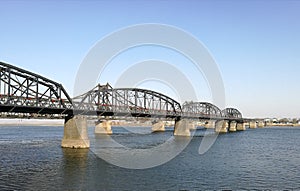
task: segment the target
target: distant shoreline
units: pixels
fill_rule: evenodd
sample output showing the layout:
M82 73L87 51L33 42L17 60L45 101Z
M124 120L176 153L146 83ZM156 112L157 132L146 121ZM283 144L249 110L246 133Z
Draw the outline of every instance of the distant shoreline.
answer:
M280 127L300 127L300 124L273 124L275 125L265 126L268 127L277 127L275 126Z
M64 119L34 119L16 118L12 119L6 118L0 118L0 127L3 126L64 126ZM136 124L120 122L116 122L115 124L113 121L112 126L148 126L150 125L151 127L151 124L147 124L142 123ZM300 124L271 124L273 125L269 125L265 126L266 128L271 127L300 127ZM93 125L95 123L91 121L88 122L89 125Z
M64 120L62 119L25 119L21 118L23 119L0 119L0 126L63 126L64 124Z

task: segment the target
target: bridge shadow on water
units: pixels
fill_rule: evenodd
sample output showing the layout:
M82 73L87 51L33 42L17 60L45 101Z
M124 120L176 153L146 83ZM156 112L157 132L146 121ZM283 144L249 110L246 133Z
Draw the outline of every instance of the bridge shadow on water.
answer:
M175 182L163 184L162 182L156 182L159 180L163 180L167 173L170 169L164 165L152 168L139 170L135 169L128 169L116 166L109 163L99 157L98 154L94 153L95 147L100 147L103 149L107 149L113 145L107 145L106 139L109 137L113 137L113 139L124 146L135 149L145 149L156 146L163 143L170 138L172 139L172 143L177 147L187 142L186 139L192 139L185 137L173 137L173 130L169 130L165 132L145 134L140 134L134 133L130 134L126 133L121 133L109 136L107 135L98 135L90 136L91 144L92 149L74 149L62 148L63 158L62 171L63 189L66 190L124 190L137 190L141 189L145 190L162 189L171 189L178 188ZM166 171L162 174L157 172L161 171ZM170 173L176 176L177 173ZM179 159L184 161L184 158ZM134 161L134 155L132 159Z
M193 169L189 169L192 165L188 164L191 158L194 162L200 159L197 150L204 134L205 130L201 128L195 132L195 137L190 138L186 137L173 137L173 128L169 128L164 132L153 133L145 134L131 133L125 128L114 128L116 134L110 135L98 135L93 133L93 128L89 129L89 134L91 142L91 150L84 149L80 150L68 149L62 149L64 161L63 168L63 186L68 190L91 190L95 189L102 190L140 190L176 190L188 188L191 188L188 182L193 173ZM135 149L147 149L162 144L171 138L171 143L178 147L183 144L185 144L187 139L190 139L189 146L182 151L179 155L162 165L152 168L139 170L122 168L111 164L100 158L98 154L93 152L95 148L108 149L112 147L119 149L110 143L106 142L108 138L111 138L121 145ZM189 176L182 179L186 183L182 185L177 183L184 174ZM190 180L198 187L197 180ZM194 175L193 179L195 178L202 182L197 175ZM134 161L134 155L132 159Z
M91 143L91 147L99 147L103 148L107 147L125 147L137 149L145 149L157 146L164 143L169 140L173 140L174 138L173 131L174 133L174 127L166 127L164 132L152 132L150 127L112 127L113 135L93 134L93 128L89 128L89 135ZM191 130L193 137L202 137L211 134L215 134L213 129L206 129L202 127L199 127L195 130ZM115 141L117 144L111 145L111 140ZM177 140L181 138L177 137Z

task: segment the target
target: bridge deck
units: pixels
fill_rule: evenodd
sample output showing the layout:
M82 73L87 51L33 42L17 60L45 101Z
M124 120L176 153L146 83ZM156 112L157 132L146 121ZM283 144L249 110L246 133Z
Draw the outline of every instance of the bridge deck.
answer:
M135 88L121 88L113 89L109 84L105 85L98 85L91 90L81 95L76 96L72 100L62 85L42 76L8 64L0 62L0 112L19 113L25 113L71 115L82 115L136 117L157 118L183 118L199 120L228 120L243 121L242 115L237 109L229 108L221 111L218 107L210 103L202 102L187 102L182 105L175 100L163 94L150 90Z

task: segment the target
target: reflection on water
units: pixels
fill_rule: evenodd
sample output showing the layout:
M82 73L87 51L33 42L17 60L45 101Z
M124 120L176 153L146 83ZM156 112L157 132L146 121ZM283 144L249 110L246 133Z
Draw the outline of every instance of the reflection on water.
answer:
M62 167L61 171L63 174L63 183L65 190L69 189L73 190L74 189L79 190L83 189L82 184L83 186L87 175L88 156L89 150L90 149L78 149L62 148L63 158Z
M97 148L111 147L111 145L106 145L103 137L94 135L93 128L88 129L91 140L91 149L62 149L60 145L63 134L63 128L59 127L0 127L0 190L185 190L222 190L226 189L239 190L247 189L270 190L300 190L300 172L299 168L300 160L300 128L279 128L247 129L246 131L219 135L215 143L208 152L202 155L198 155L198 148L205 132L201 130L197 131L189 144L177 157L158 167L141 170L124 169L110 164L99 158L92 151ZM137 130L133 133L120 128L114 128L116 134L111 137L120 144L136 149L150 148L159 145L168 140L175 145L180 146L182 140L172 137L172 131L149 134L140 134ZM162 155L169 151L165 150Z
M150 168L161 165L169 161L178 155L189 143L193 139L190 137L175 137L168 133L152 133L147 135L142 134L133 134L124 136L108 135L101 135L97 134L94 136L90 136L91 142L93 146L91 147L91 151L99 157L110 163L120 167L132 169L141 169Z

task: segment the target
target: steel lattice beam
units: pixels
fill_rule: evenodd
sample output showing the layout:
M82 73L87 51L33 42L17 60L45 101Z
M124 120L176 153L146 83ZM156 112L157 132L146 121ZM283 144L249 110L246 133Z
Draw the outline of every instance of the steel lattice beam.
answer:
M234 108L227 108L223 110L222 109L222 113L224 117L229 118L235 118L239 119L242 118L242 115L240 111Z
M220 109L216 106L210 103L206 102L185 102L182 106L183 111L185 115L190 116L201 116L209 118L217 117L221 118L222 117L222 113Z
M200 119L222 119L226 118L231 119L242 119L242 114L236 109L232 108L228 108L222 111L216 106L210 103L204 102L185 102L182 107L177 101L163 94L150 90L135 88L119 88L113 89L109 84L103 85L98 85L91 90L81 95L71 99L62 85L58 83L39 75L5 63L0 62L0 112L33 114L31 113L42 114L57 114L62 115L66 114L70 115L81 114L86 115L109 116L149 117L175 118L178 119L181 117Z
M11 65L1 62L0 63L0 106L1 112L5 112L38 113L59 113L61 114L68 111L72 109L72 101L71 99L61 84L55 82L44 77Z
M105 85L101 86L100 84L94 88L86 93L79 96L73 98L74 110L86 111L91 112L111 112L117 115L124 114L140 116L152 116L156 115L165 116L173 116L180 115L181 111L181 107L179 103L173 99L167 96L157 92L149 90L136 88L121 88L113 89L110 85Z

